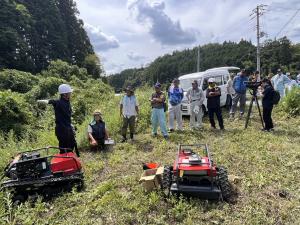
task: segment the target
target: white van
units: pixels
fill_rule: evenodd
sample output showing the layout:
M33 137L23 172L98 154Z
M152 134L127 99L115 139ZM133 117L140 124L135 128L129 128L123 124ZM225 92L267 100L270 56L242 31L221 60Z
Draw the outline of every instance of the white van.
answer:
M207 89L208 85L208 79L211 78L215 78L216 82L216 85L220 87L221 89L221 98L220 100L221 106L225 106L226 102L227 94L226 85L229 78L229 71L237 71L240 69L237 67L218 67L220 68L215 68L209 69L203 72L199 72L185 75L179 77L180 83L180 87L183 88L184 93L184 97L182 103L181 109L183 115L190 115L190 105L186 96L187 90L192 87L192 82L193 80L197 80L200 88L205 91ZM207 111L207 101L206 98L203 104L203 110Z

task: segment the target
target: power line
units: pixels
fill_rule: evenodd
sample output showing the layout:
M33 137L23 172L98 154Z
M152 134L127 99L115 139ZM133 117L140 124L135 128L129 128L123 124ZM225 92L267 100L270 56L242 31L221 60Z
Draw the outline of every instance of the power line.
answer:
M296 16L300 10L300 9L297 9L296 11L292 16L284 25L280 30L275 36L275 40L278 36L287 26Z

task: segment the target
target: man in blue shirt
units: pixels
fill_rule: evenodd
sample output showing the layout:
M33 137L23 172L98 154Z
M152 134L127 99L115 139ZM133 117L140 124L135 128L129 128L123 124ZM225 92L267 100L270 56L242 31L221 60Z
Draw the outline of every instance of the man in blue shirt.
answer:
M178 130L182 130L183 129L182 124L182 117L181 106L181 102L183 98L183 89L179 87L179 81L177 78L173 80L173 84L170 87L168 91L169 102L168 106L169 110L169 128L170 132L173 132L175 128L174 125L174 120L176 119L177 124L177 128Z
M245 70L243 68L238 75L234 77L233 82L233 86L235 93L233 96L232 102L232 106L230 112L230 118L233 119L237 107L238 101L240 104L240 116L241 118L244 114L245 107L246 101L246 93L247 87L246 89L245 81L248 81Z

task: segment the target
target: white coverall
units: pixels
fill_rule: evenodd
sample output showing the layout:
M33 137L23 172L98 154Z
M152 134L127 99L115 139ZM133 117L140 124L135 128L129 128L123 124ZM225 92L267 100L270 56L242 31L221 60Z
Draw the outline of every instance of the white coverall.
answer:
M202 126L202 118L203 116L202 105L205 98L205 96L203 90L198 88L196 89L190 88L187 93L187 95L186 95L190 103L190 113L191 111L190 120L190 127L193 128L198 128ZM196 112L195 107L200 107L197 109L199 109L198 113Z

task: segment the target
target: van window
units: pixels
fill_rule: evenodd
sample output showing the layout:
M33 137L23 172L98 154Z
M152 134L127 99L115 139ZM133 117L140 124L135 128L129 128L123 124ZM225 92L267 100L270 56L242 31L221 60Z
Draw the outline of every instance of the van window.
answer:
M221 74L220 76L215 76L211 78L214 78L217 86L219 86L223 85L223 82ZM212 77L206 77L208 78L204 78L203 85L202 84L202 89L205 90L208 88L208 79Z

